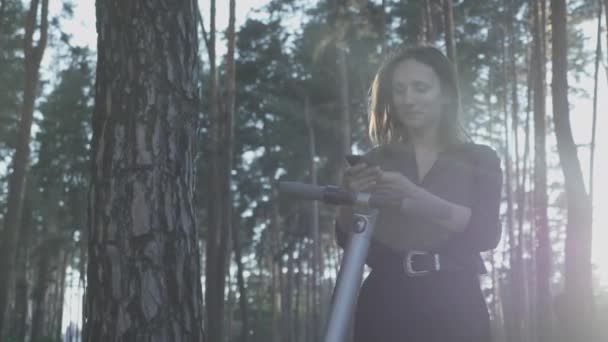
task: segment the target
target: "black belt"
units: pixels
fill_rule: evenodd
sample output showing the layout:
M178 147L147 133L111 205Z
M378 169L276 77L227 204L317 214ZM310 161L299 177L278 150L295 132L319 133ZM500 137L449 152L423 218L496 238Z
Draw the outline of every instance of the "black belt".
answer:
M417 277L427 275L436 272L459 272L464 271L468 268L462 265L461 265L449 257L440 254L429 252L413 250L406 252L403 258L403 269L406 275L413 277Z

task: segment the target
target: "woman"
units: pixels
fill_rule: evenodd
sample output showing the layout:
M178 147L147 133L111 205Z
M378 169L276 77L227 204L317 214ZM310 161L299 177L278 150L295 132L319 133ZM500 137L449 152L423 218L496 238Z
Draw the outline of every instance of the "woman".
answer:
M491 148L468 141L459 124L459 93L454 71L450 61L437 49L430 47L418 47L396 52L380 68L372 84L369 114L369 134L376 147L364 156L364 162L347 168L343 176L344 186L353 191L382 192L403 197L402 207L380 211L367 261L372 270L361 288L355 315L354 342L490 341L489 316L479 282L479 275L486 272L479 252L495 248L500 238L499 212L502 178L499 158ZM342 207L336 222L338 243L344 247L352 217L352 210Z

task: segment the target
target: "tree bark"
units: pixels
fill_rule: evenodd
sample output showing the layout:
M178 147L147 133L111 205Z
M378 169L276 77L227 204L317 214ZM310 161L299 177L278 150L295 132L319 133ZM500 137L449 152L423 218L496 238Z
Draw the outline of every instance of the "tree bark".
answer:
M511 139L510 138L511 133L509 125L509 119L508 102L509 104L508 89L509 73L507 67L509 64L507 51L508 47L506 37L501 40L501 53L502 65L501 69L504 82L502 93L502 106L504 133L504 143L505 177L504 181L507 206L506 215L506 226L508 241L508 253L510 270L508 274L508 291L507 312L506 327L507 336L510 341L519 341L519 316L517 312L517 300L515 297L515 290L513 273L515 266L515 257L516 243L514 231L514 219L512 177Z
M32 206L31 201L27 195L24 201L19 238L19 242L17 248L16 264L15 269L15 305L12 326L12 331L10 335L15 341L25 341L28 313L28 295L29 289L28 284L27 273L29 261L29 250L31 238L32 218Z
M388 26L387 20L387 16L386 12L387 8L386 1L388 0L381 0L380 24L381 25L380 30L381 53L383 55L386 53L387 49L387 24Z
M507 169L511 169L514 173L513 178L515 181L515 190L510 179L506 182L511 189L510 199L511 203L510 213L508 218L511 222L509 224L509 228L512 232L508 237L514 239L510 243L510 276L511 280L510 285L512 296L512 314L513 326L509 331L514 341L524 341L523 335L525 331L524 327L526 320L524 313L525 306L522 263L522 231L518 230L516 235L515 215L520 215L523 211L523 200L519 194L523 194L523 190L520 180L519 133L519 108L518 85L516 54L515 20L517 9L514 0L509 0L506 5L507 51L507 55L508 61L507 65L508 75L504 78L510 82L510 99L511 135L513 138L513 148L507 149L513 153L514 158L507 161L511 164ZM513 204L516 204L517 211L516 213ZM514 160L514 165L510 162ZM505 121L505 125L509 124Z
M541 18L541 10L538 1L532 1L533 21L534 21L533 38L534 51L533 56L533 66L535 70L534 91L534 114L535 148L534 171L534 208L537 245L536 258L536 283L537 337L539 341L550 341L553 329L552 324L552 318L550 280L552 272L551 247L547 215L547 175L546 152L546 119L545 98L546 94L545 87L545 54L543 38L544 27Z
M531 73L529 71L527 83L528 87L527 93L527 99L528 107L526 114L524 133L524 150L522 158L523 163L519 188L517 195L517 222L518 228L517 259L520 287L522 299L521 299L523 314L523 340L532 340L531 330L532 330L530 319L531 314L529 308L530 298L527 278L529 274L526 260L524 258L525 244L524 215L526 211L528 201L527 190L529 168L530 138L530 128L532 88L533 89Z
M604 5L605 21L608 25L608 0L604 0ZM605 73L608 81L608 63L606 63L605 66ZM606 41L607 51L608 49L608 30L606 30ZM607 58L608 60L608 55Z
M56 271L55 283L56 291L54 298L55 307L51 313L53 318L53 323L52 330L50 330L51 334L57 341L61 341L62 333L62 323L66 285L65 281L68 262L71 254L62 249L60 252L60 262Z
M8 0L0 0L0 51L2 51L3 45L3 33L5 16L7 4Z
M435 32L433 22L431 0L424 0L424 8L425 26L424 31L425 37L425 41L430 44L433 43L435 36Z
M597 38L595 58L594 77L593 109L592 125L591 130L590 154L589 175L589 195L591 208L590 219L593 223L593 216L594 184L594 169L595 155L596 133L597 113L598 91L598 87L599 67L601 56L601 46L602 14L602 2L599 0L597 23L598 21L597 30Z
M452 4L452 0L443 0L444 23L445 31L445 38L446 48L448 57L452 62L457 75L457 59L455 42L454 31L453 8Z
M219 143L220 136L218 86L215 45L216 37L215 17L216 13L216 0L210 0L210 24L207 49L209 58L210 77L209 84L209 124L208 141L206 147L210 161L207 165L209 173L207 185L209 189L210 196L208 196L207 208L208 218L205 266L206 279L205 284L205 307L207 315L207 335L211 341L218 338L221 329L218 325L223 321L218 314L219 306L223 305L223 294L220 299L216 280L220 277L218 267L218 259L220 239L221 217L219 210L221 200L219 178L220 173Z
M297 268L294 276L295 296L294 311L293 320L293 330L294 342L303 342L303 335L301 327L302 326L301 305L302 299L301 301L302 279L303 270L302 259L302 243L297 243L296 246L298 254L297 258L296 263Z
M312 263L313 267L312 272L312 281L315 286L315 290L312 294L313 298L313 310L315 310L313 316L315 320L313 324L315 325L315 332L318 332L319 323L317 320L319 316L319 300L318 283L320 259L320 254L321 250L320 245L319 207L317 201L311 201L311 236L313 243L313 254ZM316 154L316 140L313 122L311 115L309 98L306 93L304 96L304 114L308 136L309 166L309 170L311 178L311 184L317 184L317 169L315 160Z
M198 89L199 75L195 1L168 2L157 0L142 2L127 2L115 0L98 0L97 5L98 48L95 105L93 116L92 165L91 186L89 196L89 254L83 341L203 341L200 265L193 201L195 149L199 100Z
M553 80L552 84L553 120L557 142L558 152L565 182L565 189L567 204L567 217L565 259L565 286L563 295L560 299L558 312L561 321L559 325L565 329L564 333L572 340L590 340L592 332L593 310L593 299L591 253L592 230L590 197L586 191L576 145L573 138L570 124L567 75L568 71L567 58L568 53L566 7L565 0L551 0L551 10L552 44L553 48L552 61L553 66L552 71Z
M237 283L239 290L239 307L241 315L242 327L240 341L243 342L247 342L249 338L249 319L248 298L244 274L244 266L242 260L242 254L240 240L240 235L236 225L232 225L235 229L233 232L232 237L234 256L237 267Z
M216 282L215 289L217 293L214 300L214 313L209 312L209 317L223 317L225 312L224 303L224 295L231 251L230 244L232 232L233 200L233 192L231 187L234 134L235 86L235 0L229 0L229 22L227 34L228 42L228 50L226 56L226 62L225 83L226 91L224 99L221 103L218 121L218 128L220 132L219 139L220 143L217 147L218 157L218 181L220 188L217 194L219 207L218 211L220 215L219 222L219 244L217 254L216 279L208 278L206 280ZM223 341L226 333L221 320L209 328L209 340L214 341Z
M4 315L7 307L8 295L12 281L12 274L16 251L15 246L18 240L23 201L26 185L26 176L30 150L29 146L35 101L38 93L39 69L41 60L47 44L48 28L48 0L36 0L32 0L27 14L24 39L25 71L25 77L22 109L18 135L17 147L12 160L12 171L9 178L6 215L4 219L4 228L0 234L0 274L5 275L0 278L0 338L4 334ZM33 37L37 27L37 16L40 7L40 20L39 41L34 45Z
M36 265L36 281L32 293L33 310L32 314L31 337L32 342L40 342L44 336L46 332L44 328L45 314L47 310L46 305L47 304L46 297L51 275L50 264L55 261L51 259L51 252L47 244L45 244L38 250L38 259Z
M285 276L285 284L283 293L284 297L283 304L284 302L283 327L283 341L288 342L294 342L294 336L292 335L293 315L293 299L294 277L294 262L293 251L290 247L287 251L287 272Z
M278 208L278 203L274 202L270 204L270 221L269 225L270 241L271 249L270 247L269 263L271 270L271 298L272 307L271 338L272 342L282 342L284 337L282 336L281 319L283 314L282 289L282 256L279 252L281 248L282 242L280 227L282 226ZM273 194L272 198L277 198L276 190L273 190Z

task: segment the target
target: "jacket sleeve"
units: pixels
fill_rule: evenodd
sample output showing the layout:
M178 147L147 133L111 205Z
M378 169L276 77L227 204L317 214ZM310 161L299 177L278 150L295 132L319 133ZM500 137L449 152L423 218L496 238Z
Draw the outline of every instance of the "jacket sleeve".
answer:
M449 240L446 247L448 251L464 254L478 253L484 251L494 249L498 244L501 238L500 209L502 182L502 171L499 158L494 150L487 146L483 145L476 145L473 155L474 169L473 167L474 186L471 190L471 215L469 223L467 227L463 232L456 235Z

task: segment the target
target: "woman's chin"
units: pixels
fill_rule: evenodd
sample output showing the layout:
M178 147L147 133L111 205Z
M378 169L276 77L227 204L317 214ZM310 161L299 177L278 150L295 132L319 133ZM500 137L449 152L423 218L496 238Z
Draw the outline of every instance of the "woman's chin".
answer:
M428 124L424 118L419 116L411 116L413 117L408 117L403 119L403 125L409 129L421 129L425 127Z

